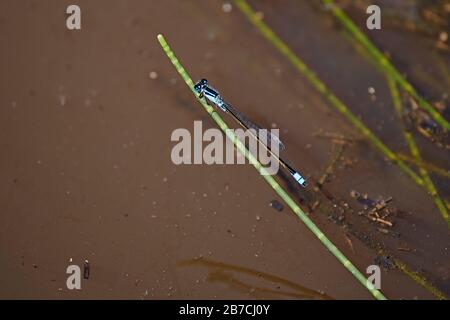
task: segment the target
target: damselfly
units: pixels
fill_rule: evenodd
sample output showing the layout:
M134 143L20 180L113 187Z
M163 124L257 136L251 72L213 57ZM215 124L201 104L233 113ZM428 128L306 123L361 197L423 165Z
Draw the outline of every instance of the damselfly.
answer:
M230 104L224 100L217 90L211 87L206 79L201 79L194 87L195 91L198 93L200 98L205 98L207 102L210 102L225 112L231 114L234 119L244 128L248 130L260 144L264 146L277 160L282 166L286 168L295 180L304 187L307 187L306 181L300 174L299 172L294 169L280 157L273 152L270 147L272 141L278 144L279 150L283 150L285 146L278 137L267 130L266 142L262 141L260 134L261 127L255 124ZM255 135L251 132L257 133Z

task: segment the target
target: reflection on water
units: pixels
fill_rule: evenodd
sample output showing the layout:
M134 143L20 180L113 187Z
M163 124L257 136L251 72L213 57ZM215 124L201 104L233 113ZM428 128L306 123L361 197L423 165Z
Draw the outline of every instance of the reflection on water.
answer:
M179 266L185 267L194 266L200 266L208 268L208 276L207 281L212 282L217 282L226 284L231 288L237 291L251 295L256 298L262 298L267 297L267 294L273 296L281 296L298 299L309 299L330 300L332 298L323 293L318 292L277 276L269 274L248 268L224 263L202 258L197 258L180 262ZM270 283L272 287L257 286L247 282L240 278L249 276L259 281L263 280ZM281 290L283 286L294 290L288 291Z

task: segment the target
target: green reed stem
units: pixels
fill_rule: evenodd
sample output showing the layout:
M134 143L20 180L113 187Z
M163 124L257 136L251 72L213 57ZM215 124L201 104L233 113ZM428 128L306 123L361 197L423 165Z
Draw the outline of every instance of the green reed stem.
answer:
M449 179L450 177L450 172L446 169L440 167L432 163L426 161L422 159L423 160L418 160L405 154L399 153L398 155L401 159L418 167L422 167L428 170L429 171L441 176Z

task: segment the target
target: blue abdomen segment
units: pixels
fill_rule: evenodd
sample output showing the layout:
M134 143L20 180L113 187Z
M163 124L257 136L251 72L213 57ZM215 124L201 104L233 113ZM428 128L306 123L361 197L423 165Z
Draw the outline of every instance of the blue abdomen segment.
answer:
M304 187L307 187L307 184L305 179L297 172L293 173L295 174L292 174L293 177L298 183Z

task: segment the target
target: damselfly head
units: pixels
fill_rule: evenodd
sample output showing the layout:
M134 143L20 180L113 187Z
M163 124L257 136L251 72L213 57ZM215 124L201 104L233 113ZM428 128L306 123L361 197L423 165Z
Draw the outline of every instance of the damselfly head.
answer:
M208 80L206 79L202 79L194 85L194 89L199 93L200 93L203 91L204 85L205 87L208 83Z

